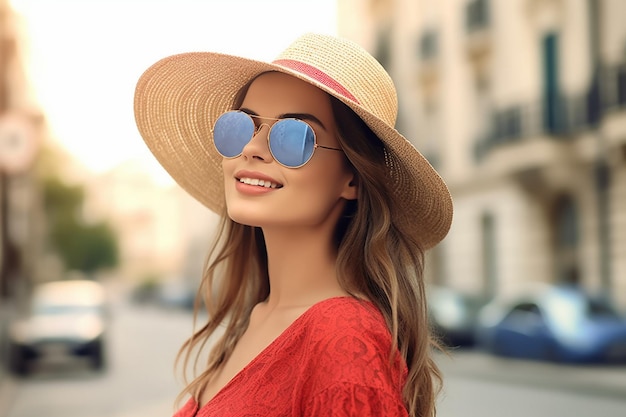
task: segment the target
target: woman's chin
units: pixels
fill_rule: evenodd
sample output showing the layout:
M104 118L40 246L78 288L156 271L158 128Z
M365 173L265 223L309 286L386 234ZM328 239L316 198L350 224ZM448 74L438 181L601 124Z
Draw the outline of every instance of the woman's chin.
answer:
M229 218L233 221L237 223L249 226L260 227L267 223L267 219L257 211L250 210L250 208L246 209L237 209L229 207L227 211Z

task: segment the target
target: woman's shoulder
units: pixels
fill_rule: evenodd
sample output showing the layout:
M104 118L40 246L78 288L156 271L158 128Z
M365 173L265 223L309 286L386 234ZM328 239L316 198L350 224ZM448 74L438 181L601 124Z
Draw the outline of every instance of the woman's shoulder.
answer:
M360 331L367 329L377 332L389 333L383 316L379 309L372 302L347 296L340 296L327 299L319 302L311 307L306 315L308 326L314 325L314 330L318 325L326 330L334 328L345 331L354 330Z
M375 351L384 351L388 356L391 346L391 335L381 312L372 302L349 297L335 297L320 302L311 307L307 312L302 323L302 328L308 339L308 346L311 351L323 352L336 351L336 349L329 350L329 346L337 347L339 345L359 345Z

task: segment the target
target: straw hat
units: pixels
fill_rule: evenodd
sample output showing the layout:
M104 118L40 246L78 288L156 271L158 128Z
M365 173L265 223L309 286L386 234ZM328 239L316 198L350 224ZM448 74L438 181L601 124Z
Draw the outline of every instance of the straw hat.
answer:
M212 145L212 125L223 112L231 109L238 91L257 75L269 71L277 71L294 76L319 88L343 102L362 118L384 143L388 152L387 158L395 191L406 205L412 228L417 232L426 248L432 247L444 238L448 231L452 220L452 201L446 185L439 175L417 149L394 128L397 115L397 96L392 80L382 66L364 49L351 41L327 35L306 34L294 41L275 61L268 63L219 53L203 52L184 53L164 58L147 69L140 78L136 87L134 103L135 118L140 134L157 159L179 185L208 208L220 214L224 211L224 184L221 166L222 158ZM402 164L407 169L399 171L393 168Z

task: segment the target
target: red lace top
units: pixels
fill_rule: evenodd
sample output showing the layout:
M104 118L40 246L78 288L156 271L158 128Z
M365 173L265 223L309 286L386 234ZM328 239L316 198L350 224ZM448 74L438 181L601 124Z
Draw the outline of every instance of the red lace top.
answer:
M359 301L349 297L336 297L315 304L297 319L267 347L245 367L204 406L199 411L197 403L192 397L173 417L229 417L250 416L265 417L290 416L294 417L355 416L361 417L376 416L408 416L402 400L401 391L407 375L406 364L399 353L391 366L389 360L391 338L382 315L372 303Z

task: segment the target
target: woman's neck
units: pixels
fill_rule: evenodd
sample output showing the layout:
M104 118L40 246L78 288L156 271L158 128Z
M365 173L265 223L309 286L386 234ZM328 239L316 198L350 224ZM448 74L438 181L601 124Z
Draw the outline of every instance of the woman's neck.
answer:
M298 307L311 305L326 298L347 294L340 286L337 279L336 266L336 254L330 232L315 228L297 231L290 229L278 229L264 230L265 239L268 257L268 268L270 284L270 293L267 303L275 307Z

